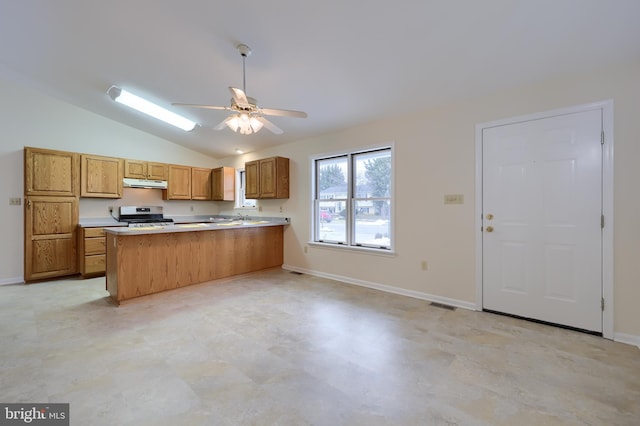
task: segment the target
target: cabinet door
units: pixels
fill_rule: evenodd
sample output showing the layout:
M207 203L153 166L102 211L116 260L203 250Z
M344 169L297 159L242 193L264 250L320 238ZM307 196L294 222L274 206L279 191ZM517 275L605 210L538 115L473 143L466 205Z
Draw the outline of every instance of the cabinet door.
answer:
M275 158L269 158L267 159L263 159L259 161L259 178L260 198L276 198L276 175Z
M68 275L77 273L76 236L78 220L78 197L28 196L25 203L25 281Z
M161 163L151 162L147 162L147 178L151 180L168 180L168 169L167 164Z
M259 177L260 168L259 167L259 160L253 160L255 161L245 162L245 198L250 199L256 199L260 198Z
M79 191L79 172L80 166L79 155L76 153L36 148L25 147L24 151L25 171L25 195L77 196Z
M124 159L124 177L128 178L147 179L147 162L143 161Z
M197 168L193 167L195 168L191 168L191 176L192 182L191 195L191 199L196 200L211 200L212 185L211 180L211 169L203 168Z
M260 198L289 198L289 159L282 157L273 157L271 158L261 159L259 163L259 178Z
M81 197L111 198L122 198L124 161L118 158L96 156L95 155L81 155Z
M170 200L176 200L180 199L187 200L191 199L191 168L187 166L169 165L168 168L168 186L167 190L163 190L163 199Z
M233 201L235 198L235 169L230 167L220 167L212 170L212 199L218 201Z

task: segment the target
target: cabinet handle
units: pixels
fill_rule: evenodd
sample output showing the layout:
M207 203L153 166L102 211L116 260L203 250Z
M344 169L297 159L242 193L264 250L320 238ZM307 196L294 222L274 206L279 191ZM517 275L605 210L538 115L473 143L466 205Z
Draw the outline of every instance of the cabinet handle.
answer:
M31 208L31 201L29 198L27 201L27 207L30 208Z

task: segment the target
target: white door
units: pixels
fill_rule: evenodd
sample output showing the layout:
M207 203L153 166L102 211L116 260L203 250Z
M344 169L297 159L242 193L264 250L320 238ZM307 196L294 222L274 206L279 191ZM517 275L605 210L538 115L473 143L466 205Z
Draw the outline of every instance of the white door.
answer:
M482 245L482 283L483 309L496 311L597 332L602 332L602 231L601 227L602 203L602 119L600 110L591 110L483 129L482 138L482 200L483 222Z

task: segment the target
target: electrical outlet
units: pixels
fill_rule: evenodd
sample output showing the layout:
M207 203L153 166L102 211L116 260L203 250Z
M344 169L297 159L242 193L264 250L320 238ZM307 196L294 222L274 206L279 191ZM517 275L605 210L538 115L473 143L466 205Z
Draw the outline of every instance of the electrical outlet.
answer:
M262 206L258 206L258 211L261 212L262 212Z
M304 246L304 253L306 254L308 251L308 247L306 246Z
M190 211L193 212L194 211L194 207L192 204L190 207Z
M9 205L12 205L17 206L21 205L21 198L19 197L15 197L17 198L10 198L9 201Z
M423 260L421 263L421 268L422 270L426 270L428 269L428 265L426 260Z
M279 208L279 212L282 213L283 211L283 206L280 206Z

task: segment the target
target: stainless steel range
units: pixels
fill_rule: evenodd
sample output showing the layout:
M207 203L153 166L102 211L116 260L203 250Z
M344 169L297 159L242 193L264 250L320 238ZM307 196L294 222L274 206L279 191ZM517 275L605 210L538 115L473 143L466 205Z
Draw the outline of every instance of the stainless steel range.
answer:
M120 206L119 211L119 220L122 222L126 222L130 228L155 227L161 228L173 225L173 220L169 218L165 218L163 214L163 207L159 206Z

